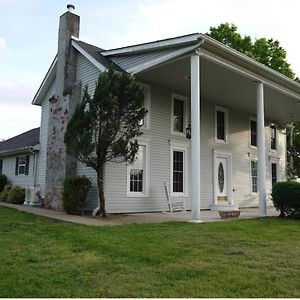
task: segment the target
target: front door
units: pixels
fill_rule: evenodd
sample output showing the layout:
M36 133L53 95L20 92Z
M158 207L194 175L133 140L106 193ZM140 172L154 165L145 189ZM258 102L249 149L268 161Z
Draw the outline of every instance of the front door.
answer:
M221 204L228 204L231 202L230 195L230 181L231 183L230 176L231 176L230 172L230 159L228 155L216 154L215 155L215 162L214 164L215 168L214 172L215 176L214 185L215 185L214 190L215 188L215 203L216 205Z

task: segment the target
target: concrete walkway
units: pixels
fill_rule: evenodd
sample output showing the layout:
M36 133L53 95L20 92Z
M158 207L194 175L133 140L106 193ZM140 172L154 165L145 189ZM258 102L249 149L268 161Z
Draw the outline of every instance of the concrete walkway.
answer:
M130 224L158 223L174 221L181 222L189 222L191 215L191 211L172 213L166 212L144 213L120 214L110 214L108 218L104 220L99 217L87 216L79 216L69 215L65 212L46 209L6 203L0 201L0 206L12 208L25 212L52 219L64 222L80 224L84 225L103 226ZM225 221L221 219L217 211L201 211L201 217L204 222L210 222ZM247 208L241 209L241 213L239 219L259 218L258 208ZM278 216L279 212L272 207L267 208L267 216ZM227 220L234 220L233 219L225 219Z

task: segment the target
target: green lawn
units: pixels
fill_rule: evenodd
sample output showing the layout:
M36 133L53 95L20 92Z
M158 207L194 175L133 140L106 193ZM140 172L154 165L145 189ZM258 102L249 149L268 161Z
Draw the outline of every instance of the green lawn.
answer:
M198 224L176 223L113 226L109 227L92 227L55 222L0 206L0 297L300 297L300 221L271 218L263 220L241 220L225 222Z

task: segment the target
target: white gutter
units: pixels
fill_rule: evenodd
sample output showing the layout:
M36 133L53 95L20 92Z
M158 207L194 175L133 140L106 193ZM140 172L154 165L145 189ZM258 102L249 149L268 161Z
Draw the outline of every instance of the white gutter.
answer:
M35 146L33 147L26 147L18 148L7 150L0 151L0 155L1 157L13 155L15 154L26 153L26 152L35 153L39 151L39 147Z
M298 100L300 100L300 94L296 93L277 84L267 79L266 78L246 69L219 56L211 53L203 49L199 49L197 52L198 54L206 59L222 66L230 70L240 74L245 77L253 81L257 81L261 82L265 85L277 90L284 94L285 94Z
M200 35L199 33L195 33L190 35L162 40L136 45L119 48L109 50L105 50L101 52L102 55L107 56L111 55L128 54L132 54L138 52L153 50L157 50L162 48L169 47L177 46L183 44L197 41Z

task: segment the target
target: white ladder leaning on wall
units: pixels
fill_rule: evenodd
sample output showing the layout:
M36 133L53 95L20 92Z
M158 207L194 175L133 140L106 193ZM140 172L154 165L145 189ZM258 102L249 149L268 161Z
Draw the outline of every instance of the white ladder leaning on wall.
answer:
M168 187L167 183L168 182L164 181L164 184L167 197L168 204L169 210L172 214L172 212L186 211L186 207L184 198L183 196L171 197ZM172 198L177 198L177 201L172 202Z

